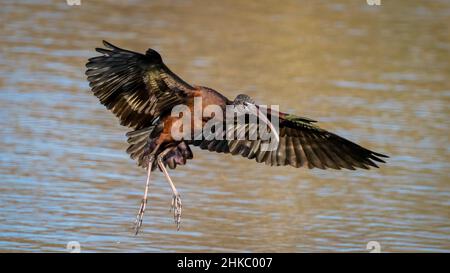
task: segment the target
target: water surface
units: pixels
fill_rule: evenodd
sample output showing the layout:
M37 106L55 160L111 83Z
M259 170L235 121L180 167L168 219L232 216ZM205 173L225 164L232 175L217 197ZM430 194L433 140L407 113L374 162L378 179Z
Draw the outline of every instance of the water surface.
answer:
M0 251L41 251L64 252L68 241L79 241L83 251L98 252L191 252L206 251L269 252L365 252L368 241L378 241L385 252L429 251L450 252L449 106L450 98L449 29L450 1L383 1L380 7L367 6L366 1L291 1L263 5L257 1L220 1L213 5L200 1L131 1L127 4L116 1L82 1L82 6L69 6L63 1L12 1L2 1L0 12L0 188ZM149 205L141 235L135 237L131 229L145 184L145 171L138 168L125 152L127 129L91 95L84 73L86 59L95 55L93 48L101 45L102 38L131 50L143 51L150 47L160 51L169 67L188 82L211 87L222 92L232 100L238 93L247 93L260 103L280 105L281 109L319 120L321 125L370 148L391 156L388 164L371 171L321 171L286 167L270 168L262 164L228 155L220 155L194 149L195 159L171 173L184 202L182 229L177 233L169 209L171 198L170 188L160 173L155 174L150 190Z

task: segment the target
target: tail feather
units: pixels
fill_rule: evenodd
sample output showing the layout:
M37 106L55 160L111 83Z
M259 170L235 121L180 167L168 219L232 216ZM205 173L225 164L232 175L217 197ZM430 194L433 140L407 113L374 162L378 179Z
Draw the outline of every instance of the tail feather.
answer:
M156 126L151 126L149 127L143 128L141 129L128 132L126 135L128 137L127 141L130 145L127 150L127 153L130 154L130 157L138 161L138 165L141 166L142 164L143 155L145 150L145 148L155 127Z

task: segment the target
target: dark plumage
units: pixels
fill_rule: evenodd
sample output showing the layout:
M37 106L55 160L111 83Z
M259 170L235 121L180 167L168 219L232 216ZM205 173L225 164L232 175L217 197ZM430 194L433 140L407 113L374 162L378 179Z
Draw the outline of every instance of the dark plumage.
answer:
M136 222L136 234L141 224L146 202L148 185L151 171L158 167L165 174L174 193L173 202L175 222L179 228L181 213L181 200L167 172L166 167L174 168L178 165L185 165L187 159L192 159L193 155L189 145L197 146L205 150L242 156L272 166L282 166L289 165L295 167L346 169L354 170L358 168L367 169L371 167L378 167L376 163L384 163L385 155L374 152L317 126L315 120L281 112L268 111L267 119L276 118L279 122L279 132L272 131L280 141L274 150L266 151L260 148L269 141L260 138L235 140L208 139L202 138L198 140L182 139L177 141L171 134L171 128L179 118L171 116L171 111L174 106L181 104L187 105L192 110L194 98L199 97L203 98L203 109L210 105L219 105L225 111L226 105L243 106L244 115L257 114L250 111L251 106L261 109L248 95L240 94L232 102L213 89L199 86L191 86L176 75L164 64L160 55L154 49L149 49L143 54L122 49L104 41L105 48L95 49L103 55L89 59L86 74L94 95L119 118L121 125L129 127L133 130L127 133L129 146L127 151L133 159L137 160L138 164L148 169L148 176L146 190ZM256 125L236 122L233 133L245 132L247 136L256 130ZM225 122L225 120L219 120L217 125ZM209 120L204 118L202 126ZM230 131L222 131L223 136ZM192 133L192 139L196 136Z
M113 112L120 120L121 125L128 126L134 129L141 129L150 126L163 113L171 110L173 106L184 102L185 98L194 88L183 81L166 67L162 61L161 56L155 51L151 49L147 50L146 55L118 48L109 43L104 40L104 45L109 49L97 48L95 49L104 55L91 58L86 65L87 69L86 74L92 90L95 96L99 98L100 102Z

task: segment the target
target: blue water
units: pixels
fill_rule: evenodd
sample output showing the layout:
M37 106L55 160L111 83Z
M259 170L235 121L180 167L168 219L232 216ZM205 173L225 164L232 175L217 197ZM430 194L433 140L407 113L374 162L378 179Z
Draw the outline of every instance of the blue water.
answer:
M0 15L2 48L0 52L0 233L0 252L66 252L67 242L78 241L83 252L190 252L205 251L268 252L365 252L368 241L379 241L382 251L450 252L449 105L449 42L448 27L450 4L445 1L421 2L399 1L385 3L380 7L369 7L362 3L318 1L313 3L288 2L271 7L244 1L222 2L206 6L199 1L133 1L129 4L83 1L81 7L69 7L62 1L3 1ZM237 93L247 93L262 103L280 104L281 109L322 121L319 125L392 157L380 169L368 171L325 171L289 168L274 168L229 155L220 155L194 149L194 160L170 173L182 196L184 209L181 230L177 232L169 209L171 198L170 188L161 174L154 174L150 189L149 204L141 234L135 238L132 228L144 188L145 174L125 153L127 130L91 95L84 73L84 64L103 38L139 52L151 46L161 52L168 66L189 82L213 87L233 99Z

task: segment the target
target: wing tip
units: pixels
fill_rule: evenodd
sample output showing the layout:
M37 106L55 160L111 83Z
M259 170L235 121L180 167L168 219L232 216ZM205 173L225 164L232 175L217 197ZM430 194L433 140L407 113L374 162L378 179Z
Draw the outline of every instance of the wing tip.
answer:
M95 51L96 51L102 54L106 55L110 55L111 51L112 50L97 47L96 49L95 47Z
M103 45L107 48L111 49L112 50L116 50L120 49L120 48L105 40L102 40Z
M371 153L374 154L376 156L386 158L391 158L389 156L384 154L373 152Z

